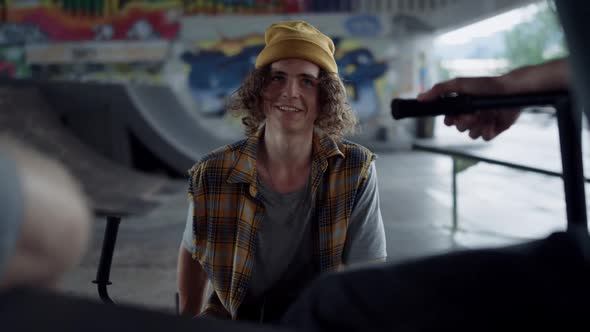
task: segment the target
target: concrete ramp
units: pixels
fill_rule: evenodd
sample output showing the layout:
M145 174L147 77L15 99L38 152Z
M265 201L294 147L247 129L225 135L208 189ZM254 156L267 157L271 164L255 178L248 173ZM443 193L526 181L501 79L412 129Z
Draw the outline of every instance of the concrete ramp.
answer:
M132 168L146 169L145 164L158 160L167 173L172 173L176 176L185 176L188 169L205 154L218 147L232 142L242 137L241 131L223 119L213 119L202 117L195 111L184 106L176 95L168 86L78 82L51 82L17 81L9 84L24 87L37 87L53 111L59 114L73 132L96 150L111 159Z
M128 125L132 132L157 156L181 174L185 174L188 169L204 155L216 148L236 140L240 136L237 134L233 140L215 133L216 130L225 130L219 127L220 121L213 122L191 112L182 105L172 90L166 86L132 85L126 85L125 89L134 108L128 108Z
M141 173L107 159L77 137L60 121L59 112L52 110L52 105L46 99L41 87L29 84L15 85L2 84L0 88L0 100L2 104L0 115L0 132L13 136L30 146L63 162L81 182L95 211L100 214L114 214L121 215L145 213L159 204L164 195L184 189L178 182L174 182L165 177ZM73 98L64 98L60 103L67 104ZM88 103L97 102L88 99Z

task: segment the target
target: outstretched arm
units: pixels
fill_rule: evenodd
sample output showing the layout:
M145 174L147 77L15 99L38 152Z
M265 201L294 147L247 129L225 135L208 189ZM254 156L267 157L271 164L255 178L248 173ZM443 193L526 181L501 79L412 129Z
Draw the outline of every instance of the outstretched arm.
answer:
M569 86L570 77L566 59L558 59L541 64L521 67L499 76L465 78L461 77L436 84L429 90L418 96L418 101L431 101L442 95L453 93L457 93L477 95L502 95L540 92L565 89ZM468 114L456 116L446 116L444 121L447 126L456 126L458 130L462 132L469 130L469 136L474 139L481 137L485 140L490 140L510 127L518 118L520 114L519 108L509 110L493 110L475 114Z

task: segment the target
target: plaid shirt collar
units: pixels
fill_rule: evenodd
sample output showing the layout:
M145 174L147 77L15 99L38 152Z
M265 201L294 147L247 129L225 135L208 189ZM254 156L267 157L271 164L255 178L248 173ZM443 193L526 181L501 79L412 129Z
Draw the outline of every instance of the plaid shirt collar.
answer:
M256 178L257 180L256 162L258 147L260 140L263 136L264 132L264 126L254 135L247 138L245 143L240 151L234 156L235 162L228 178L228 183L248 183L250 186L250 194L255 198L258 192ZM327 167L329 158L337 156L345 157L341 150L340 150L336 141L319 129L315 129L313 136L313 143L312 170L313 177L312 182L313 192L318 187L323 173Z

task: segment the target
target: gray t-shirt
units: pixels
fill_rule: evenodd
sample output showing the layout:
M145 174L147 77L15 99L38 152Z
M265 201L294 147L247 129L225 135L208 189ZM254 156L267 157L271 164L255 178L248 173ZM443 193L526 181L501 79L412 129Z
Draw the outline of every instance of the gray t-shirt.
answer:
M259 184L265 210L265 215L261 223L257 239L254 263L246 301L254 301L267 292L270 287L282 287L282 292L291 291L296 294L317 274L313 262L313 252L310 192L309 181L303 189L296 192L281 194L266 188L263 184Z
M23 217L24 204L22 198L22 189L15 162L5 156L0 152L0 185L0 210L2 213L0 216L0 280L2 280L10 257L14 252L20 229L20 225Z
M261 191L265 208L265 213L257 240L254 265L247 298L256 299L272 287L276 287L279 282L295 292L306 285L317 273L314 269L313 260L310 193L308 185L298 192L283 194L273 192L261 185ZM357 203L353 209L343 255L343 262L348 265L386 258L386 248L384 228L379 203L376 168L373 161L368 171L366 185L360 190ZM194 251L192 228L192 205L190 203L182 245L190 252Z

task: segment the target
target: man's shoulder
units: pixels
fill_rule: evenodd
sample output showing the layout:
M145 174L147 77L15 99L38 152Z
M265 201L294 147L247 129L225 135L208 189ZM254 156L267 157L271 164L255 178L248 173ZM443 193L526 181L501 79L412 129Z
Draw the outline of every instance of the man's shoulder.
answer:
M219 161L224 161L229 159L234 160L236 153L241 153L246 143L247 139L242 139L242 140L220 147L214 150L203 157L198 163L207 163Z
M376 155L369 149L357 143L352 142L347 140L342 140L340 144L340 149L344 155L346 160L353 162L369 163L375 159Z
M242 140L229 144L220 147L212 151L204 156L191 167L188 174L192 174L198 169L202 171L212 168L221 168L225 169L229 168L238 157L238 155L242 152L247 140L242 138Z

